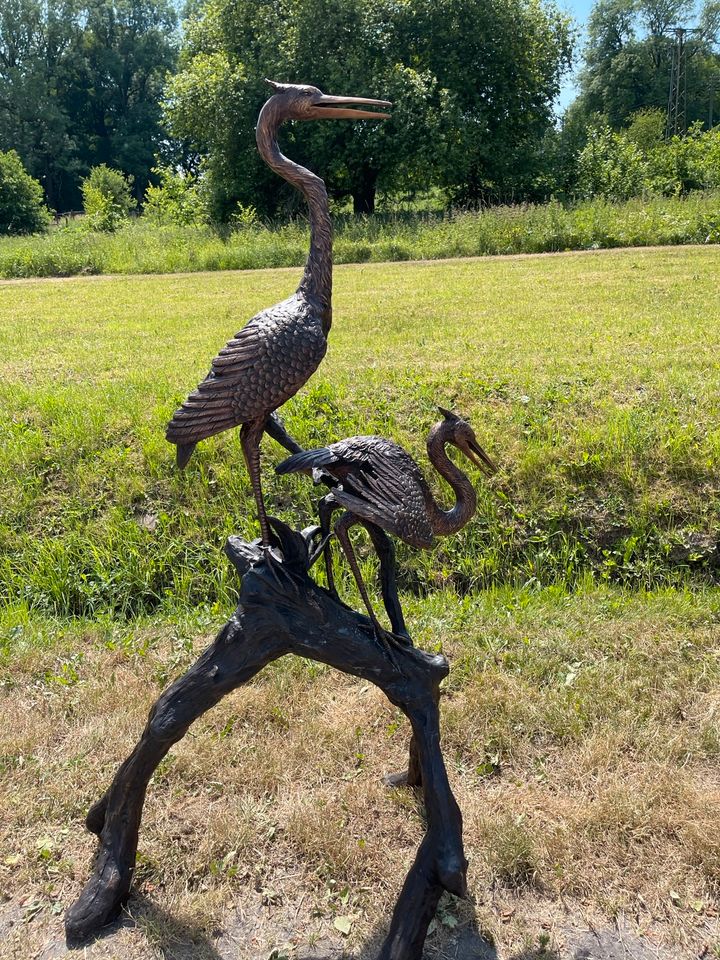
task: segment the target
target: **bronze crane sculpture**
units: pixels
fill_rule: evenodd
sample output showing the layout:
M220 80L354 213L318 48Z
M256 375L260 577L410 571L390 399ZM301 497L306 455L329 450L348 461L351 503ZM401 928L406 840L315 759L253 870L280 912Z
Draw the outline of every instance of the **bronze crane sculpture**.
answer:
M391 106L388 101L323 94L316 86L279 84L269 81L275 92L261 109L256 130L258 150L268 166L304 194L308 204L311 233L310 250L300 285L288 299L257 314L231 339L214 360L210 372L175 413L167 428L166 439L177 445L177 465L183 469L199 441L240 425L241 444L258 510L263 545L270 545L270 532L262 494L260 475L260 443L264 430L279 439L282 428L270 415L296 393L316 370L325 355L332 318L332 229L324 180L281 154L276 137L281 124L289 120L338 119L386 119L388 114L353 108L358 105Z
M455 446L488 476L496 473L497 467L479 444L470 423L450 411L439 407L444 419L431 428L427 442L427 451L430 462L451 487L456 497L455 506L444 511L436 501L416 462L400 445L379 436L356 436L333 443L327 447L296 453L276 467L277 474L312 471L316 480L332 478L338 485L320 503L321 528L325 538L329 535L331 514L338 508L345 508L345 512L335 525L334 531L349 563L368 613L380 638L385 634L374 613L349 535L349 530L356 524L365 524L374 540L372 526L397 536L411 546L430 549L436 537L455 533L468 523L475 513L477 502L475 491L469 479L451 460L444 449L448 443ZM329 588L335 593L330 556L325 539L325 555Z

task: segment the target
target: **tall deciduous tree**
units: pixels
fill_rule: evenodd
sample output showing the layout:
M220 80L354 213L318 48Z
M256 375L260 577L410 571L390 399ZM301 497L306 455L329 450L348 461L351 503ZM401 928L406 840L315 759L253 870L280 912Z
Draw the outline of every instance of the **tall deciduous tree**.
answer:
M254 203L269 213L295 198L290 191L278 190L277 179L262 166L254 148L252 133L259 107L268 93L262 77L288 82L312 82L327 92L379 97L394 100L393 119L385 124L297 123L282 130L287 149L298 162L310 161L324 175L335 197L352 196L356 212L372 212L377 190L393 191L447 185L459 196L476 199L525 192L539 158L543 132L551 120L552 103L571 51L569 22L550 4L532 0L365 0L207 0L187 25L181 70L168 89L168 113L173 131L205 155L219 216L227 216L235 202Z
M404 28L409 38L409 57L425 63L441 87L451 91L456 112L451 161L443 169L444 182L460 200L533 198L544 168L543 141L553 121L553 108L563 73L570 65L573 36L569 22L553 4L522 0L416 0L405 7Z
M16 150L31 174L41 182L51 206L56 207L71 188L79 166L68 101L81 40L77 8L72 0L6 0L0 6L0 150Z
M144 191L162 134L159 100L167 72L176 62L173 35L176 17L170 0L4 0L0 5L0 149L16 149L30 172L42 182L50 205L61 210L79 206L79 178L93 166L108 161L134 177L139 196Z
M720 38L720 2L711 0L700 6L693 0L598 0L590 17L584 69L580 79L580 93L576 107L587 119L594 114L603 115L614 129L622 128L637 110L652 108L667 109L675 28L681 26L699 28L686 37L687 123L709 120L712 87L720 87L720 60L717 43Z

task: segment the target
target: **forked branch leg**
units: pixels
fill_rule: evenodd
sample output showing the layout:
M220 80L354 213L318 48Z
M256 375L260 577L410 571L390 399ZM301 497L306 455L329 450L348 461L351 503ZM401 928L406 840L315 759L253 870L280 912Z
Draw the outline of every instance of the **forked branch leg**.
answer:
M412 642L405 623L402 608L399 601L396 579L396 569L395 550L392 540L381 528L374 524L366 521L361 521L361 525L365 527L371 539L380 563L380 577L381 591L385 608L391 623L392 632L396 635L403 637Z
M431 691L430 696L408 706L399 704L410 720L413 730L413 741L416 745L427 818L427 831L405 881L394 911L389 932L379 956L379 960L420 960L429 925L435 914L443 889L462 897L466 894L466 862L462 841L462 817L450 787L440 747L438 705L435 691Z
M100 843L93 874L76 902L66 915L66 933L69 942L79 942L116 917L129 893L135 865L139 830L147 786L153 773L172 745L183 737L194 720L217 703L227 693L248 680L281 652L263 638L259 643L229 643L228 634L232 632L232 620L214 643L185 674L163 693L152 709L142 737L131 754L120 767L108 791L90 810L86 822L89 829L99 835Z
M333 597L338 598L334 577L331 542L331 528L332 514L340 506L330 492L318 502L318 514L321 530L321 536L324 542L323 551L328 589Z

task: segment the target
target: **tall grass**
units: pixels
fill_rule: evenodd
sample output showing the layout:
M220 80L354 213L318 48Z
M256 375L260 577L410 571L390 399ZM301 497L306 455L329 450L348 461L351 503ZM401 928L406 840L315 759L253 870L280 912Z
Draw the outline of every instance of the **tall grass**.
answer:
M307 387L282 410L288 429L303 446L317 446L356 433L377 433L397 439L425 464L424 439L441 403L465 413L502 470L489 484L472 473L479 492L479 513L469 526L431 552L401 549L402 589L423 595L444 587L466 595L478 587L618 582L635 588L720 580L720 336L718 332L720 253L720 248L616 252L599 256L363 266L336 270L335 317L327 360ZM257 535L255 509L235 430L201 444L184 475L177 472L163 430L173 410L207 370L211 356L257 309L287 296L296 275L271 271L181 277L129 277L4 285L0 304L0 601L61 615L135 614L228 602L237 582L220 552L227 534ZM270 512L296 525L312 522L319 493L305 477L275 477L272 467L282 453L269 439L263 445L264 483ZM438 494L448 503L448 491L433 478Z
M720 193L695 194L683 199L634 200L623 204L595 201L568 208L558 204L498 207L477 211L406 215L379 215L363 220L341 215L336 220L335 259L337 263L375 262L594 249L612 247L720 243ZM41 277L107 273L115 274L164 273L298 266L305 260L308 242L307 225L301 220L277 226L248 226L222 237L207 227L158 226L138 220L111 234L90 232L79 222L44 235L27 238L3 238L0 242L0 276L6 278Z

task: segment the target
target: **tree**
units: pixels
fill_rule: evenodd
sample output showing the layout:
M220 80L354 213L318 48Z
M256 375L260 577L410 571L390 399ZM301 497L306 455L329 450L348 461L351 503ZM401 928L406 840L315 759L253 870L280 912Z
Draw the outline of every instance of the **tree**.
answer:
M73 129L79 141L79 157L84 169L106 163L132 177L137 200L144 196L159 145L164 135L160 102L163 86L176 61L173 31L177 19L171 0L85 0L82 68L78 79L82 87L89 91L82 111L75 112Z
M716 47L720 22L720 1L708 0L697 10L695 0L598 0L590 17L584 67L580 79L580 94L576 106L588 120L595 114L604 115L613 129L621 129L638 110L650 108L667 110L675 27L699 23L700 31L686 36L687 93L687 123L708 119L712 86L720 86L720 60Z
M9 234L25 234L43 231L50 223L50 215L43 202L43 193L41 185L26 172L19 156L14 150L0 154L0 233Z
M41 182L51 207L62 208L64 197L70 194L80 166L77 153L68 101L71 79L80 44L77 8L72 0L5 0L0 6L0 149L15 149L32 175Z
M535 3L529 0L416 0L404 7L404 33L408 38L409 60L423 62L442 88L450 91L454 112L449 141L442 146L448 160L442 167L442 182L459 201L534 199L537 182L545 170L544 140L553 123L553 107L563 74L571 62L573 37L569 21L552 3Z
M289 82L312 82L327 92L372 96L394 100L393 119L385 124L321 123L288 125L283 131L288 152L301 163L309 161L325 177L334 198L353 197L355 212L372 212L377 191L417 190L440 184L467 198L526 188L526 169L536 163L542 136L551 119L552 103L571 51L568 21L550 5L528 0L436 0L409 0L402 4L385 0L208 0L187 24L180 71L168 88L167 111L172 131L204 156L216 215L225 218L238 202L257 204L267 214L298 202L292 190L278 190L277 179L261 163L254 147L253 130L259 107L268 93L263 77Z
M4 0L0 5L0 149L15 148L32 174L41 181L50 205L60 210L76 208L80 201L79 180L93 165L110 162L134 177L139 198L144 192L163 133L159 99L165 76L176 60L173 36L175 13L170 0Z

